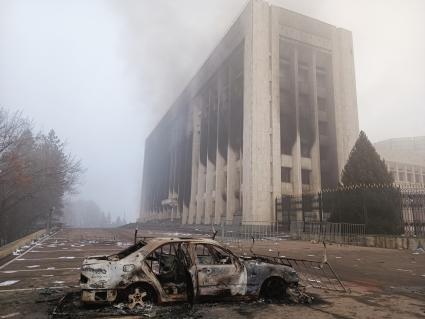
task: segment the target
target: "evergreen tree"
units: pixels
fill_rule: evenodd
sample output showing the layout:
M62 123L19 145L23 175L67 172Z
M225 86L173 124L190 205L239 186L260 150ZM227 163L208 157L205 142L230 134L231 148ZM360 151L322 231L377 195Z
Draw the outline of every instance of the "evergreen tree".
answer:
M400 217L400 193L399 189L393 186L394 178L387 169L385 163L380 157L364 132L362 131L351 152L348 160L343 170L341 178L342 186L341 184L335 195L338 199L330 218L330 222L361 224L366 224L366 233L383 234L399 234L401 230Z
M384 160L382 160L372 144L367 137L365 133L362 130L351 152L348 160L342 172L341 183L342 181L343 186L362 185L373 185L377 184L386 185L392 184L394 181L392 174L388 171Z

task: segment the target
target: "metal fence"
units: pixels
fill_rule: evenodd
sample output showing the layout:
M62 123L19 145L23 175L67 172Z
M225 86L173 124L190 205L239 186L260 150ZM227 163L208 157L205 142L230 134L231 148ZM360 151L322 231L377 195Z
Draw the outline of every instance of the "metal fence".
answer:
M235 225L228 221L223 221L221 225L217 225L215 229L217 233L218 238L223 241L236 241L243 240L275 238L286 236L288 235L279 224L273 221L244 221L244 223L239 225Z
M296 270L300 278L300 283L305 286L311 286L315 288L329 290L344 292L348 292L347 288L344 285L327 260L326 254L323 261L318 261L290 258L282 256L277 257L260 255L255 255L255 257L265 260L266 262L285 265L291 267Z
M401 192L401 217L403 224L403 231L406 236L415 237L425 237L425 189L407 189Z
M339 244L356 245L365 245L365 225L363 224L340 223L322 222L293 222L291 226L291 234L293 238L307 240L312 240L318 242L330 242Z
M390 185L363 185L354 187L327 190L313 194L305 194L301 196L282 196L276 199L276 221L282 230L296 234L300 237L320 240L324 239L344 243L362 243L366 234L378 234L401 235L409 237L425 237L425 189L401 188Z

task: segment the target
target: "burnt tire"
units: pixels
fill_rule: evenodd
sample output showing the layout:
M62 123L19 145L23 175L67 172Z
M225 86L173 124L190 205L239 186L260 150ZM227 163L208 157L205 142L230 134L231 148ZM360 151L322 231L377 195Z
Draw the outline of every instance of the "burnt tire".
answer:
M133 309L137 307L144 308L148 308L153 306L156 302L156 297L155 293L149 285L141 285L134 285L127 288L123 300L127 305L129 309Z
M260 291L260 298L264 298L265 300L270 302L281 301L287 298L286 289L287 291L287 285L283 279L278 277L274 277L266 280L263 284Z

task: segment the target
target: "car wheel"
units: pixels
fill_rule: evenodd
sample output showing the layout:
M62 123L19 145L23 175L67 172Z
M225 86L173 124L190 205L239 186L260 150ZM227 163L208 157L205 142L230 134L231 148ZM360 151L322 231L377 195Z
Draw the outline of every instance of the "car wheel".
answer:
M134 286L129 289L127 297L127 304L130 309L133 309L138 306L143 308L152 307L155 301L154 294L151 289L145 286Z
M262 286L260 294L260 296L266 300L273 301L281 300L285 298L286 294L286 290L287 286L283 279L279 278L271 278L267 280L266 280Z

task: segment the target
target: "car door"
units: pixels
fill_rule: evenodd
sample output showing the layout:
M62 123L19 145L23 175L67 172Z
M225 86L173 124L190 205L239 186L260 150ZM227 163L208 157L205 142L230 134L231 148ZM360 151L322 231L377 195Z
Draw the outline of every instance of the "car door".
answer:
M158 284L169 298L175 300L187 300L187 273L190 266L190 258L187 253L186 243L177 242L175 243L167 243L160 246L148 255L145 259L145 261L153 274Z
M246 271L243 265L239 262L238 258L228 251L218 246L210 244L195 244L195 258L197 282L197 297L211 296L227 296L244 295L246 292Z

